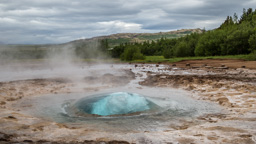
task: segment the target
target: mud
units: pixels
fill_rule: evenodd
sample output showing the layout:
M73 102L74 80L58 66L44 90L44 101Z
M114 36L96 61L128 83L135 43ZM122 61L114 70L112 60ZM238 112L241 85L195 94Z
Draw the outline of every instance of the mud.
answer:
M90 76L86 75L78 82L66 77L45 78L7 81L0 82L0 143L80 143L86 143L93 144L104 143L108 144L129 143L223 143L243 143L245 144L256 143L256 71L253 66L242 64L240 65L246 65L246 68L240 68L239 64L234 68L223 60L215 65L210 66L209 61L202 62L190 61L190 66L186 66L187 62L176 63L177 66L157 64L135 64L125 65L121 67L125 72L121 75L117 75L107 72L103 75L96 75ZM80 92L92 92L124 85L126 85L134 79L134 85L130 85L142 90L146 87L173 88L182 89L191 93L191 97L195 99L216 103L225 109L226 113L203 115L197 118L200 123L193 122L184 120L179 126L171 127L173 129L162 131L134 131L118 133L114 132L99 131L91 129L87 129L86 126L82 128L62 123L58 123L22 113L23 108L33 108L30 104L19 106L18 103L25 100L47 94L71 93ZM216 67L221 67L221 64L230 68L226 69L216 69Z

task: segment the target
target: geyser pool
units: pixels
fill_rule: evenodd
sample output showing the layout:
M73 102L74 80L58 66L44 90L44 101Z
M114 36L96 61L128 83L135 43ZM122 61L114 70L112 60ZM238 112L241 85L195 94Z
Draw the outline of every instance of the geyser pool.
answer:
M44 95L28 99L24 99L18 108L23 108L23 112L31 114L40 118L60 123L64 123L73 127L86 127L87 129L103 131L114 131L118 132L123 131L132 131L136 130L141 131L158 131L174 129L184 124L191 123L199 124L200 120L196 118L205 115L217 113L222 113L222 109L217 105L203 101L196 100L190 97L189 94L182 90L175 89L155 88L148 88L144 87L143 89L133 89L119 88L102 90L98 92L55 94ZM32 105L31 107L27 107L27 105Z
M105 94L99 96L88 98L84 98L75 103L75 107L81 112L86 112L84 113L99 115L101 116L118 115L132 114L133 113L146 111L152 109L156 109L158 106L143 96L135 93L121 92L117 92L113 93Z

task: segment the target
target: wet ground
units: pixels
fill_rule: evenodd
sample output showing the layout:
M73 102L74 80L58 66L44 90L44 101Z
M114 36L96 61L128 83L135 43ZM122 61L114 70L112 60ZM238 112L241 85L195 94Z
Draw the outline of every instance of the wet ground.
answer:
M96 65L80 64L68 69L64 67L51 69L38 64L27 64L15 71L10 71L13 67L1 71L0 81L0 143L7 143L85 143L189 143L256 143L256 70L245 63L235 65L223 61L214 63L209 61L201 62L189 61L176 63L176 65L150 64L118 64ZM39 108L50 103L48 100L52 98L52 103L59 102L55 99L63 94L85 93L89 95L113 90L118 91L130 91L147 95L159 95L159 97L165 98L169 95L174 95L173 99L182 96L215 105L221 109L221 111L212 113L199 115L194 118L189 118L179 119L172 124L172 119L164 119L158 122L165 123L165 125L157 124L158 129L149 124L137 129L140 125L124 130L120 124L110 127L111 121L104 121L105 124L88 123L84 124L59 122L51 119L38 116L33 113ZM38 99L44 99L47 101L42 101Z

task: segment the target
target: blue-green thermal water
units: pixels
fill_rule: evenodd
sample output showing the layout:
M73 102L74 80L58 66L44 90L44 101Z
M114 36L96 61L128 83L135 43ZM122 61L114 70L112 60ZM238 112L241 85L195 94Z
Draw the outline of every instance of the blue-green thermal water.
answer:
M143 97L137 94L122 92L118 92L116 93L112 93L107 95L107 96L100 100L94 103L93 102L91 114L95 114L105 116L109 115L124 114L132 113L136 112L143 111L150 109L149 104L149 102Z
M221 113L222 109L215 104L202 101L195 100L187 96L187 95L184 91L176 90L170 90L158 88L157 89L151 88L145 88L142 90L135 90L119 89L121 92L116 91L116 89L90 93L75 93L67 94L47 95L23 101L20 107L25 106L28 104L34 104L33 108L29 107L29 108L24 107L23 111L28 113L45 119L67 124L71 125L73 127L85 127L89 129L96 129L102 131L132 131L136 130L143 131L159 131L171 129L181 125L187 122L195 123L200 123L197 117L207 114Z
M156 108L158 106L152 102L144 97L144 96L134 93L122 92L114 92L116 93L111 93L96 97L88 98L84 98L77 101L73 107L73 108L77 108L80 112L84 113L97 115L101 116L118 115L130 114L138 112L141 112Z

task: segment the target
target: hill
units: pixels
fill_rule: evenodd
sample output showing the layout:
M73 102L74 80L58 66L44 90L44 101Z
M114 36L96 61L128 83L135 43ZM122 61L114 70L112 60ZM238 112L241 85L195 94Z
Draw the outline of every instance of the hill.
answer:
M198 28L199 29L183 29L175 31L164 32L152 33L121 33L104 36L95 37L88 39L82 39L69 42L74 44L92 41L94 41L107 39L109 47L113 47L121 44L122 43L131 43L136 42L141 43L145 41L155 41L162 38L172 39L175 38L183 37L189 34L194 33L201 33L204 31L202 30Z
M22 44L18 45L0 45L0 59L41 59L45 58L53 53L61 55L66 50L72 48L77 56L84 58L88 58L97 57L102 54L102 51L106 53L106 49L115 47L123 43L129 43L136 42L140 43L146 41L155 41L162 38L166 38L170 39L182 37L192 33L202 33L202 29L182 29L182 30L154 33L121 33L104 36L95 37L87 39L82 39L76 40L61 44L55 44L33 45L26 45Z

